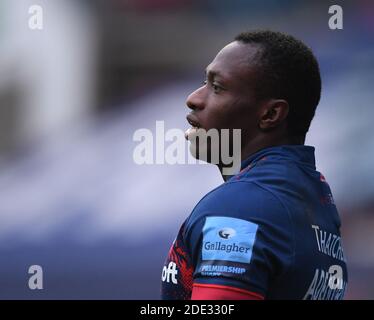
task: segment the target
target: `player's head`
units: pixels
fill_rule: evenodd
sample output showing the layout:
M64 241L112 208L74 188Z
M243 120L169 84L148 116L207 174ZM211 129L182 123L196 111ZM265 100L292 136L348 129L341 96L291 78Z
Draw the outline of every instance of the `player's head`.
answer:
M318 64L312 52L305 44L291 36L279 32L267 31L256 31L242 33L220 51L206 69L206 80L202 86L188 96L187 105L192 111L188 118L191 124L207 130L212 128L221 129L242 129L242 146L251 145L270 146L280 142L295 141L303 143L320 98L321 90L321 80Z
M256 83L253 89L258 101L266 99L284 99L288 104L289 109L288 114L285 120L287 123L287 134L292 137L297 136L305 137L314 116L315 110L319 102L321 93L321 78L318 63L312 52L305 44L291 36L279 32L265 31L260 31L256 32L247 32L239 34L234 40L244 44L260 46L260 52L257 60L252 62L252 66L256 68Z

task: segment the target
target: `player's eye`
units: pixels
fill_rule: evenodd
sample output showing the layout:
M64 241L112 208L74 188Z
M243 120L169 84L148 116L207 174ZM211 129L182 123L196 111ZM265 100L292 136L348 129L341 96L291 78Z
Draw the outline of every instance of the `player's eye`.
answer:
M213 89L214 93L218 93L223 89L220 86L213 82L212 84L211 82L211 86ZM203 86L207 85L208 81L209 82L206 78L203 82L202 80L202 84Z
M213 89L215 93L219 93L221 91L221 87L213 83L212 86Z

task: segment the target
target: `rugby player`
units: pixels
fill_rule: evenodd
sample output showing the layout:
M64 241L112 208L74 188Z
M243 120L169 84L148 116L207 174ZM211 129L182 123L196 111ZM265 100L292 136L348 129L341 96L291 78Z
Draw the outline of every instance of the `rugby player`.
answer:
M206 69L206 80L201 87L189 95L186 106L191 110L186 119L192 126L187 133L187 140L199 129L241 129L241 163L240 172L231 176L223 175L224 182L201 199L183 223L175 240L171 247L162 271L162 299L343 299L347 283L347 269L340 233L340 219L330 188L323 175L316 170L313 146L304 145L306 136L321 95L321 80L318 63L311 50L302 42L289 35L273 31L261 30L242 33L220 51Z

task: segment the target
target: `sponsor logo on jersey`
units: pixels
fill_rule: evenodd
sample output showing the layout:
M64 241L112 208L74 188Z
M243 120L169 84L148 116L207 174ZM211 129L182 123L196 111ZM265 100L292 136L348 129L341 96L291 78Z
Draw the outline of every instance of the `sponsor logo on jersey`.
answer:
M208 251L211 250L223 251L227 253L235 252L246 253L250 250L251 250L251 248L247 246L242 246L235 243L231 244L226 244L218 241L213 243L214 242L206 241L208 242L204 242L204 249Z
M245 273L246 269L244 268L226 265L202 265L199 271L202 275L207 276L219 276L223 274L221 273L240 274L238 275Z
M221 238L226 239L228 239L234 236L235 236L236 232L234 229L230 228L224 228L220 230L219 230L218 234Z
M203 229L203 237L202 260L214 260L229 261L245 263L250 263L254 243L257 231L258 225L246 220L236 218L219 216L221 217L207 217Z
M176 262L170 261L167 267L165 266L163 267L162 274L162 281L165 282L169 283L172 282L173 284L177 284L178 283L176 277L176 276L178 273Z

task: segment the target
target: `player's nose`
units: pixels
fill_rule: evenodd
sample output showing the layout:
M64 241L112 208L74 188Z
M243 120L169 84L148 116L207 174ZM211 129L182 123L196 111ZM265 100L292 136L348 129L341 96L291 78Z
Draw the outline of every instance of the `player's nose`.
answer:
M200 87L189 95L187 98L186 103L187 107L193 110L199 109L203 109L204 107L204 106L203 87Z

